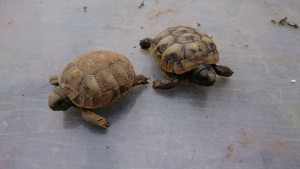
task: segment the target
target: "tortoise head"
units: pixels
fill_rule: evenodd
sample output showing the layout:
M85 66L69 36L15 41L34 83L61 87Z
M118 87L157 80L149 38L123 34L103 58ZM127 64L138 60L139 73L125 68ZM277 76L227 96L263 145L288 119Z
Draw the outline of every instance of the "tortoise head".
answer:
M48 104L50 108L54 111L66 110L71 106L70 101L66 100L67 97L63 94L62 93L60 88L58 87L49 95L48 100Z
M212 66L208 64L200 64L197 69L192 70L192 74L190 78L191 82L192 82L198 85L203 86L211 86L215 83L216 79L216 73Z

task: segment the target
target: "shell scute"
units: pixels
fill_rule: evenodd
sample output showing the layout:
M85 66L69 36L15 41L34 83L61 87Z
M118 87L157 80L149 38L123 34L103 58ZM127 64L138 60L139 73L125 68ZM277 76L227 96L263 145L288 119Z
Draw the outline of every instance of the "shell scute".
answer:
M197 41L193 43L189 43L185 44L185 49L184 58L188 60L195 61L200 61L208 55L210 51L209 49L203 41Z
M162 54L163 52L175 43L175 37L173 36L167 36L160 41L159 42L156 46L156 50L160 53Z

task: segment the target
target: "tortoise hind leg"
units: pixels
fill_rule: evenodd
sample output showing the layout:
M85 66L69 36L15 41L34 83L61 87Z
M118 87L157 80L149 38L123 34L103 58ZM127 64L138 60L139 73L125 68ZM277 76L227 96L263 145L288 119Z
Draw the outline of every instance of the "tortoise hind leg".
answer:
M83 109L82 112L82 118L91 124L102 128L107 128L109 125L110 124L107 119L102 116L101 116L97 114L91 110L87 109Z
M225 66L218 65L214 64L212 64L212 66L218 75L226 77L228 77L232 76L233 72L229 67Z
M56 75L52 75L54 76L50 76L49 79L50 84L55 85L53 86L58 86L59 85L58 80L58 76Z

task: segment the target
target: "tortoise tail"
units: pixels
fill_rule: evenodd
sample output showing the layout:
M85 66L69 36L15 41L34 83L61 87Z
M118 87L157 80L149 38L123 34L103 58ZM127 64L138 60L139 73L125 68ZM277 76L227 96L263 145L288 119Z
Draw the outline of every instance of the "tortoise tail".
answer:
M151 47L152 39L150 38L144 38L146 39L142 39L139 44L140 44L141 48L145 50L147 50Z

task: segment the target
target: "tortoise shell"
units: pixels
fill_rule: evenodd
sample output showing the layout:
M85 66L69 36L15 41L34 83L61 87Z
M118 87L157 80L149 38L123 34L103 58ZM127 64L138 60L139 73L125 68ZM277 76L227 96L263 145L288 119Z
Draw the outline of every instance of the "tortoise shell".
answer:
M212 39L206 34L196 29L190 27L182 26L177 26L175 27L171 27L163 31L154 38L151 45L151 51L156 61L161 67L165 71L170 73L181 74L189 71L197 67L200 63L212 64L216 64L219 60L219 54L217 50L216 46Z
M134 81L135 75L134 69L129 60L124 56L120 54L114 52L106 51L95 51L79 56L71 60L69 64L65 67L60 76L58 80L60 86L64 93L71 101L75 106L83 108L100 108L108 105L125 95L132 86Z

